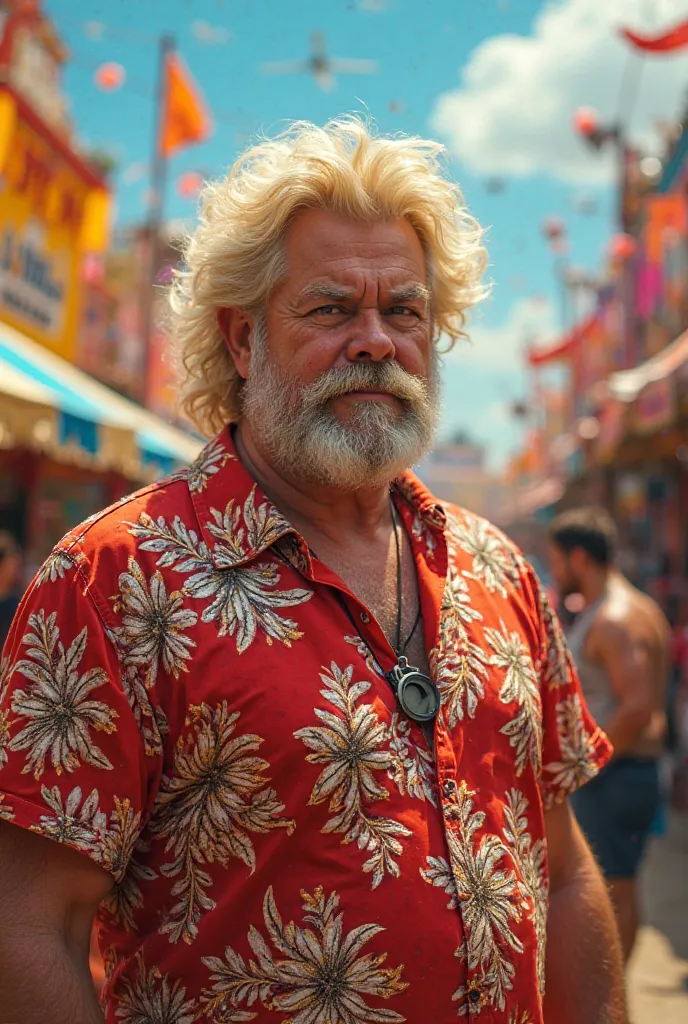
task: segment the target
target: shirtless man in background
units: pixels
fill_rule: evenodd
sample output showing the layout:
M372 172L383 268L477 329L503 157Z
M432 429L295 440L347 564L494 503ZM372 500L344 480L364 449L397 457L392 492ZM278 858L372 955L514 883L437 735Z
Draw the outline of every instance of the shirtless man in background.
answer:
M659 764L666 727L665 696L669 667L669 626L657 603L634 587L613 567L617 533L612 519L601 509L581 508L563 514L551 524L549 557L552 574L563 597L578 592L586 603L567 637L580 678L583 693L592 716L605 731L615 750L611 763L572 797L573 808L609 883L626 959L632 951L639 923L636 876L660 799Z

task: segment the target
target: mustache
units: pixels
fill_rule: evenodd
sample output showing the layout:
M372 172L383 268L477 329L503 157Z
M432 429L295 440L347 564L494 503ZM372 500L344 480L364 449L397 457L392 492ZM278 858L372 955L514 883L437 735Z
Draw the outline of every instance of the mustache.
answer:
M370 389L390 394L402 401L413 405L427 401L429 394L428 384L425 379L409 373L395 362L383 363L354 363L342 368L333 368L322 373L316 380L300 389L300 399L304 406L311 407L321 406L333 399L364 389Z

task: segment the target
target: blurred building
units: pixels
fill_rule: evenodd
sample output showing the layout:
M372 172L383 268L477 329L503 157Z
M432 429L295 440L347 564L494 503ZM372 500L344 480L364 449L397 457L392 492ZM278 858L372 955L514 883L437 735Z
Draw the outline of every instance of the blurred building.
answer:
M650 184L629 173L623 190L625 206L634 216L625 216L627 231L611 239L607 274L597 289L593 314L548 346L529 353L533 382L531 432L528 447L512 461L509 471L515 501L510 518L542 523L561 509L585 502L602 503L613 513L621 532L623 568L671 612L688 599L688 123L683 124L665 157L661 174ZM549 367L557 365L566 373L567 385L562 419L553 427L545 408L549 391L542 384Z
M79 148L61 87L61 72L68 55L39 0L6 0L0 3L0 529L9 529L27 549L29 564L38 565L64 531L129 491L193 457L200 443L142 405L149 398L157 412L166 412L161 395L168 397L170 379L157 371L158 351L148 344L141 307L142 283L150 279L130 252L127 273L105 275L105 268L116 267L117 254L109 255L111 190L100 163Z
M503 485L500 477L489 470L486 464L486 453L483 446L472 442L466 435L459 433L452 439L437 445L433 451L417 468L418 475L435 496L490 519L494 518L503 498Z

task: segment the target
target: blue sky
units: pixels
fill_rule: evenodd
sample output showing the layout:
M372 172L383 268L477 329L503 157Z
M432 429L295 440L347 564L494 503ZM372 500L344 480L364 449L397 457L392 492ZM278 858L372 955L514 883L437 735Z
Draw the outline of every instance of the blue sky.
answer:
M570 128L571 113L581 104L593 104L607 117L624 116L637 136L652 147L655 119L674 116L688 80L688 57L649 62L628 57L615 32L621 22L649 31L688 15L688 0L569 0L349 0L81 0L46 0L46 4L73 56L64 77L79 135L90 144L110 148L121 163L116 177L118 221L130 224L143 216L147 181L141 170L151 151L156 63L155 39L163 30L172 34L217 117L214 137L172 160L166 210L170 218L192 219L195 204L176 195L175 181L186 170L216 175L229 166L254 132L279 130L291 118L321 121L345 111L368 109L382 130L434 136L449 146L451 175L460 182L471 210L487 228L493 294L473 321L472 342L446 359L444 432L462 427L489 445L492 461L498 464L519 440L508 414L509 402L525 393L520 353L527 337L548 341L558 330L558 292L551 259L539 228L545 216L558 215L567 222L573 263L597 271L612 222L614 202L609 161L587 153ZM378 74L341 76L332 92L321 92L309 76L265 77L262 63L306 56L312 31L324 32L331 56L375 59L379 66ZM119 61L127 71L127 85L116 93L102 93L93 84L93 70L104 61ZM218 30L216 43L200 42L192 26L200 21ZM624 73L637 90L636 99L620 92ZM581 213L581 197L595 199L596 213ZM486 183L498 176L506 187L491 195Z

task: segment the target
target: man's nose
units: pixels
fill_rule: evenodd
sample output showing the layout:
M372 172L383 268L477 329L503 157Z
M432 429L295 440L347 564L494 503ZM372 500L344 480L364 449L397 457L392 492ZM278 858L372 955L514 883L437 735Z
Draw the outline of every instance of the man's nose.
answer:
M395 346L382 317L378 310L366 310L360 312L352 324L352 335L347 345L347 358L352 362L373 362L392 361L395 356Z

